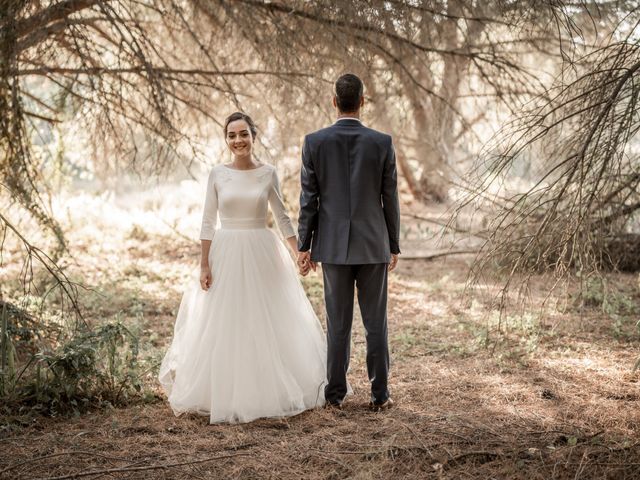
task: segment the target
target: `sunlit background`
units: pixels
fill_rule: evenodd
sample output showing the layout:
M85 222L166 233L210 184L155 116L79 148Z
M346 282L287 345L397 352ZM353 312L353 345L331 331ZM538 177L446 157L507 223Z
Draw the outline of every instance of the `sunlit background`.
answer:
M57 448L111 451L152 466L167 445L193 460L193 444L208 450L211 430L222 450L245 444L253 456L211 466L208 474L186 466L175 475L302 478L333 471L333 478L425 478L636 478L639 474L637 362L640 339L640 174L639 151L640 8L635 0L570 2L395 0L309 1L49 0L0 3L0 435L10 439L0 465L19 479L77 473L97 468L95 457L78 458L77 471L67 464L24 460L45 457ZM317 411L298 421L243 430L207 429L195 419L174 420L156 381L158 364L170 340L182 292L198 272L200 227L206 178L213 165L232 161L221 130L225 117L236 110L250 114L258 125L256 157L277 167L287 208L295 224L298 212L300 149L305 134L333 123L336 115L331 104L333 81L345 71L360 75L365 85L364 125L392 134L397 156L402 217L400 265L390 280L389 320L394 394L401 408L385 419L363 417L355 405L339 420ZM356 311L351 372L357 395L367 390L364 334ZM301 279L319 318L324 316L321 274ZM102 440L86 432L107 431Z

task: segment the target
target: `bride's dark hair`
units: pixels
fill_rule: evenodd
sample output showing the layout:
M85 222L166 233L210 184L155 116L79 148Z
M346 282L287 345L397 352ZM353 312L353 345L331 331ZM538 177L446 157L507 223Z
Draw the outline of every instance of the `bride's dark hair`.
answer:
M257 135L257 129L256 125L249 115L242 112L234 112L226 118L224 125L224 134L226 138L228 125L232 122L238 120L244 120L248 125L251 133L254 140Z

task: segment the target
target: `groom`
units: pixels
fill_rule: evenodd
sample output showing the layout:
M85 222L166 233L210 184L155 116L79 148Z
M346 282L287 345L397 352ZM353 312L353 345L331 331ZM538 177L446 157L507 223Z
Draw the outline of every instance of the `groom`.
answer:
M327 321L327 383L324 394L328 405L340 408L347 392L346 374L348 370L355 287L366 333L368 374L371 385L370 408L377 411L393 406L388 389L389 355L387 337L387 274L397 265L399 250L399 206L394 148L390 136L364 126L360 120L360 110L364 104L363 83L355 74L345 74L336 81L333 104L337 112L337 120L333 125L305 136L302 152L301 187L299 224L298 265L302 275L316 269L316 262L322 263Z

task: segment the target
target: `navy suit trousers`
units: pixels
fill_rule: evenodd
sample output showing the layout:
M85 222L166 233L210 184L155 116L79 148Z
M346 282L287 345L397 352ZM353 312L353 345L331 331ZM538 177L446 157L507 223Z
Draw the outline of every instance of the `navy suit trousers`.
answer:
M388 263L352 265L330 264L322 263L327 319L327 371L328 383L325 388L325 397L328 402L341 403L347 392L346 374L349 366L351 336L354 302L354 285L357 289L358 301L365 330L367 351L366 358L368 376L371 383L371 400L380 404L389 398L388 383L389 361L387 322L387 291Z

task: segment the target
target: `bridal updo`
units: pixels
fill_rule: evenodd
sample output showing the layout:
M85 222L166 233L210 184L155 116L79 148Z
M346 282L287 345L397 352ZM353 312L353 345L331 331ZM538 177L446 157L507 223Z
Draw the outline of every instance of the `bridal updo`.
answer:
M228 125L232 122L238 120L244 120L248 125L253 139L255 140L257 133L257 129L256 125L250 116L242 112L234 112L226 118L224 125L223 131L226 138Z

